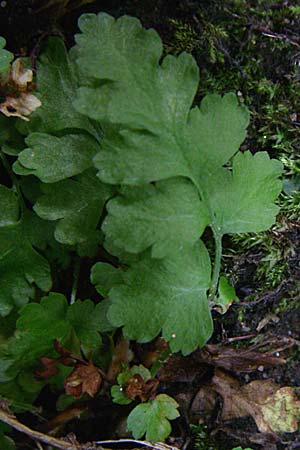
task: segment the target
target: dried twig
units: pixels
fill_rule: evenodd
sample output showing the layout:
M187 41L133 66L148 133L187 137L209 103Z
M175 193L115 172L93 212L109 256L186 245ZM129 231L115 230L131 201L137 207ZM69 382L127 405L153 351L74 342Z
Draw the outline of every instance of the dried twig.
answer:
M285 34L280 33L276 33L267 29L265 30L262 28L258 29L258 31L261 31L262 35L275 39L283 40L284 41L294 46L298 47L300 46L299 42L296 41L295 38L291 38Z
M138 440L130 439L122 439L118 440L112 440L98 441L94 443L100 445L122 444L135 444L153 449L154 450L178 450L178 448L176 447L171 446L164 443L158 442L151 442Z
M111 440L101 441L83 444L79 444L75 439L66 440L69 438L59 439L31 429L18 421L16 417L3 405L3 408L0 404L0 420L11 426L18 431L25 434L37 442L36 443L39 449L43 448L40 443L41 442L62 450L104 450L102 445L119 444L135 444L149 448L153 450L178 450L177 448L160 442L152 442L130 439ZM110 450L112 449L105 449Z
M290 36L286 34L282 33L278 33L271 30L257 21L250 17L245 15L239 15L227 8L224 9L228 14L236 19L241 20L245 20L248 27L250 25L252 30L259 32L263 35L274 39L278 39L284 41L293 46L300 47L300 40L299 36L295 35Z
M34 440L48 444L56 448L70 450L84 450L84 446L79 446L77 445L62 439L58 439L54 437L46 435L37 431L31 429L18 421L15 416L11 413L0 409L0 420L11 426L20 432L25 434Z

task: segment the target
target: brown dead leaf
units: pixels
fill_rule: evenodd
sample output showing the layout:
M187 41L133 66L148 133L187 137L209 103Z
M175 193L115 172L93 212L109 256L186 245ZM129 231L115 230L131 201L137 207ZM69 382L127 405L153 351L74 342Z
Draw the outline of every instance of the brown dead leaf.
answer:
M273 433L272 434L268 433L268 434L264 433L256 432L246 430L238 428L231 428L228 426L222 426L217 429L213 434L219 440L223 438L224 440L224 436L218 436L219 433L224 433L232 439L236 440L245 445L245 447L249 445L249 442L261 446L262 449L271 450L278 450L277 444L281 441L279 437Z
M253 349L236 349L225 345L217 344L219 345L210 344L186 357L171 354L162 365L158 372L159 379L163 382L184 382L191 383L196 377L198 378L206 374L209 365L225 369L229 371L248 373L253 372L262 367L266 368L285 363L285 359Z
M207 372L208 368L207 364L204 363L195 358L195 354L185 357L178 354L175 355L171 354L162 365L158 371L158 377L160 381L165 383L172 382L177 382L192 383L195 378L205 374Z
M135 374L128 382L126 386L125 393L129 399L134 400L138 397L140 398L141 402L147 401L155 396L156 391L159 384L159 380L152 378L145 382L143 378L140 374Z
M242 372L247 373L255 371L262 366L266 368L285 363L285 359L273 356L268 353L264 353L251 348L247 349L236 349L223 345L215 345L211 344L204 347L196 352L197 355L200 361L234 372Z
M271 380L256 380L246 385L242 385L234 378L223 371L217 369L215 375L212 380L211 388L223 397L223 404L222 419L227 420L251 416L254 420L260 432L265 433L293 432L297 430L298 425L297 420L300 410L300 403L291 387L280 387Z
M88 364L80 363L82 362L77 363L74 369L71 373L66 379L64 385L66 393L74 395L74 397L79 398L86 392L90 397L94 397L94 396L99 389L101 384L102 378L100 371L97 367L96 368L91 360Z
M208 414L212 412L216 404L218 394L213 390L212 390L210 386L202 386L197 393L194 398L191 406L190 411L192 417L202 416Z

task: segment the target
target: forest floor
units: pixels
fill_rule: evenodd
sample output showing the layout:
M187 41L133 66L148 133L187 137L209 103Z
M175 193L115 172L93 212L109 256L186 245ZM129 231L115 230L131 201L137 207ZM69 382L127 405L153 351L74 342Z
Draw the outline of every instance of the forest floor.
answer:
M17 55L36 55L44 39L53 34L62 35L68 47L73 44L73 37L77 30L77 18L84 12L104 11L117 17L126 14L138 17L146 27L154 27L163 39L165 53L177 54L183 51L192 52L200 68L199 100L205 93L214 92L222 94L231 91L236 92L251 111L251 121L243 148L254 152L263 150L284 163L284 190L279 200L281 211L273 228L268 232L244 235L226 239L222 272L228 276L240 300L232 304L224 315L214 310L215 332L208 346L186 358L176 357L161 368L160 378L167 392L179 401L183 413L177 423L169 443L185 449L208 450L226 450L236 446L269 449L300 449L300 432L286 433L273 433L264 424L259 397L263 397L271 382L283 387L300 388L300 164L300 7L290 0L233 0L195 1L183 0L103 1L81 2L56 0L9 0L0 2L0 31L7 41L7 48ZM116 439L121 436L120 418L124 413L124 407L99 404L95 401L92 409L100 408L97 414L107 429L99 437L98 430L72 419L65 427L68 432L73 431L83 440ZM49 402L49 392L43 392L38 403ZM281 410L282 417L288 413Z

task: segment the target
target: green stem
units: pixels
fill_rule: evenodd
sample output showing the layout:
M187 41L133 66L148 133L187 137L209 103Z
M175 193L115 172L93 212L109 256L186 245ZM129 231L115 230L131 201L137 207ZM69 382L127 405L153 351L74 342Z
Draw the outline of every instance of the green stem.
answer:
M222 239L223 235L221 231L217 225L211 224L211 229L212 229L215 241L215 258L213 272L211 285L209 295L209 301L213 301L216 294L219 280L220 269L221 265L222 247ZM191 178L198 190L200 194L201 198L208 207L210 216L212 219L214 216L212 209L211 211L209 200L206 194L205 190L202 189L201 186L195 178Z
M216 294L218 285L220 270L221 265L222 247L222 234L214 227L212 227L214 237L215 241L215 256L213 272L211 286L209 296L209 300L212 302Z
M25 205L22 193L20 188L19 181L15 174L14 174L8 161L5 155L1 150L0 153L0 157L3 166L6 171L11 179L13 186L13 187L19 198L19 202L21 209L22 213L24 211Z
M80 259L78 258L76 258L74 267L73 278L73 282L71 295L70 302L71 305L75 303L76 299L78 283L80 270Z
M155 361L151 368L150 372L152 377L155 377L159 369L163 363L168 357L171 353L171 349L169 348L168 348L158 357L157 361Z

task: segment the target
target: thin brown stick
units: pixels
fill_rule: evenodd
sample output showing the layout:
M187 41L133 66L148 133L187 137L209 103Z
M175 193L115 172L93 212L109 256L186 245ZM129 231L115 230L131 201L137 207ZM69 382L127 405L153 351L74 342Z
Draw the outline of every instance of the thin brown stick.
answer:
M246 340L251 338L257 336L257 333L252 333L250 334L241 336L237 336L230 338L225 339L223 342L225 344L226 344L242 340Z
M9 425L18 431L25 434L35 441L39 449L44 448L38 443L41 442L62 450L87 450L92 449L105 450L102 446L102 445L131 443L147 447L153 450L177 450L179 449L161 442L151 442L132 439L109 440L93 442L94 443L80 444L78 443L56 438L31 429L18 421L14 415L10 412L0 408L0 421L2 421ZM112 449L105 449L110 450Z
M171 446L161 442L154 442L144 441L132 439L121 439L119 440L111 440L99 441L95 442L95 444L100 445L121 444L130 444L130 443L139 445L144 446L150 448L154 450L178 450L178 448L176 447Z
M298 47L300 46L299 43L287 36L288 35L276 33L268 30L265 31L261 30L263 35L270 38L282 40L294 46Z
M60 449L73 450L78 450L83 448L83 447L61 439L58 439L33 430L18 421L14 415L1 409L0 410L0 420L11 426L18 431L27 435L34 440L42 442L46 444L52 445L52 446Z

